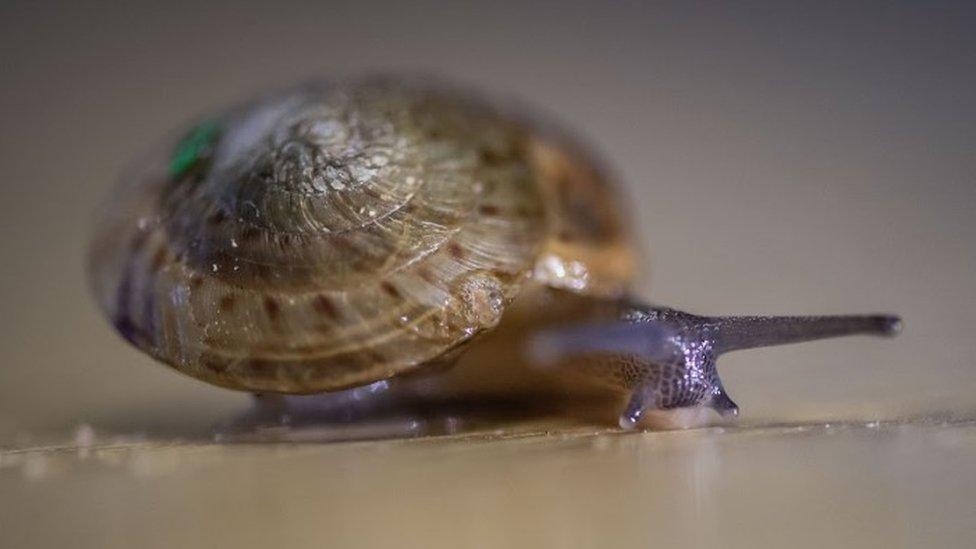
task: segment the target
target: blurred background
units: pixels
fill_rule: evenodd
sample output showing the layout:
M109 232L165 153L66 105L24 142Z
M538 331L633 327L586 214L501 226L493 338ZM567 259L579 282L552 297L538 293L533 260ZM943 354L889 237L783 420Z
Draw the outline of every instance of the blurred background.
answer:
M407 2L6 2L0 3L0 304L0 457L15 465L0 472L0 546L42 546L70 541L93 546L131 546L148 532L159 546L190 546L205 540L315 544L327 529L336 543L387 539L356 511L372 504L377 521L401 515L411 534L433 546L592 546L611 539L648 545L656 541L735 546L830 544L963 546L976 513L975 435L976 381L976 32L976 6L966 2ZM571 127L605 157L624 184L648 258L643 297L695 312L784 314L893 311L905 317L905 331L896 341L850 339L731 355L721 361L725 385L743 409L740 425L789 427L488 443L382 443L293 448L192 446L189 456L157 447L198 434L247 404L245 396L209 387L161 367L117 339L87 294L83 262L94 209L129 159L192 117L265 89L312 77L386 70L432 72L535 106ZM135 482L106 464L55 451L61 472L54 481L34 482L24 459L53 432L78 442L77 425L103 432L139 432L154 475ZM855 426L834 437L828 424L879 426L882 433L862 435ZM519 486L536 488L533 521ZM451 535L431 536L446 521L457 526ZM152 520L155 514L182 527L173 531ZM53 508L42 528L37 511ZM395 490L403 501L383 499Z

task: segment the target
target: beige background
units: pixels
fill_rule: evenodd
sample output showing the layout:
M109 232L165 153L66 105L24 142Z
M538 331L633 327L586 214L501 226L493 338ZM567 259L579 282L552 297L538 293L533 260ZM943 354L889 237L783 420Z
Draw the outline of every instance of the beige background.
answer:
M162 438L198 433L246 404L244 396L201 385L155 364L118 341L87 295L82 265L93 208L128 159L193 115L265 88L316 75L390 69L432 71L540 106L585 136L620 173L648 251L651 276L642 296L700 313L816 313L894 311L905 316L906 332L895 341L851 339L728 356L721 365L726 386L743 409L743 425L951 415L964 423L976 407L976 288L976 9L964 3L811 3L802 8L778 3L439 3L168 3L164 5L3 3L0 7L0 304L0 445L21 448L85 422L99 431L129 429ZM612 439L608 461L552 443L550 459L585 472L551 481L585 480L541 497L570 507L550 514L535 536L506 538L512 543L592 546L602 534L645 545L656 539L720 543L707 536L681 538L701 522L735 507L750 485L766 496L767 512L801 492L814 500L798 510L797 528L812 544L823 520L842 544L848 531L865 533L864 544L932 539L961 544L974 507L972 429L949 427L900 440L896 427L880 437L803 446L775 433L756 449L732 435L644 435ZM546 470L538 444L403 448L402 463L423 463L423 451L448 452L449 473L472 479L462 493L481 489L496 499L451 506L458 485L441 478L423 485L440 499L378 464L356 465L357 444L291 460L314 468L319 489L367 501L400 487L415 526L482 511L502 525L526 523L502 511L525 494L500 491L494 480L512 478L504 460ZM84 496L64 501L57 516L92 525L90 529L28 527L31 509L47 509L63 490L93 489L122 506L148 504L123 475L87 464L76 471L84 479L33 485L11 469L0 469L14 489L5 496L8 540L24 546L74 539L97 546L130 544L147 516L129 509L125 530L106 513L90 524ZM240 505L295 501L280 489L301 487L300 476L273 483L261 472L282 466L259 447L253 459L208 447L230 469L179 469L140 487L197 486L202 493L167 491L162 515L197 532L217 523L184 522L185 498L218 498L197 483L209 477L239 487L241 478L262 479ZM621 513L600 515L599 525L573 536L580 518L591 515L601 487L590 460L608 464L606 490L651 483L670 491L688 489L682 478L642 472L676 456L697 491L681 520L661 520L656 534L640 527L640 509L673 509L643 492L625 492ZM315 530L250 506L261 532L292 531L296 545L315 539ZM808 455L812 468L788 472L821 488L764 481L763 473L794 461ZM733 546L767 520L747 513L739 522L719 523ZM921 521L920 538L863 527L907 517ZM461 521L458 531L485 542L503 530ZM893 448L902 453L880 473L869 467ZM940 463L947 476L919 477L924 462ZM830 512L830 502L866 510L864 516ZM330 463L340 463L347 481L329 477ZM888 507L871 507L868 493L886 499ZM308 504L336 504L319 493ZM501 463L477 458L500 453Z

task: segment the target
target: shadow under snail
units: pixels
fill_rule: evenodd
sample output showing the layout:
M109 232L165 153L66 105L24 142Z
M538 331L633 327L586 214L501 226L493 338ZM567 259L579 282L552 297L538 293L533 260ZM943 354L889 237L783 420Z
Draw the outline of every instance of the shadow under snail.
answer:
M642 303L627 295L639 262L614 187L585 150L547 123L515 115L471 93L401 78L375 78L304 85L260 98L202 121L124 178L103 209L90 255L91 280L97 300L120 334L139 349L182 372L215 385L262 394L306 394L335 391L392 380L414 381L444 375L444 366L479 344L488 360L480 376L487 379L521 361L531 365L503 383L519 384L518 376L574 377L627 395L619 424L631 429L650 411L713 409L723 416L736 415L739 407L728 397L716 369L716 357L728 351L854 334L894 335L901 324L894 316L707 317ZM483 337L500 325L513 325L508 341Z

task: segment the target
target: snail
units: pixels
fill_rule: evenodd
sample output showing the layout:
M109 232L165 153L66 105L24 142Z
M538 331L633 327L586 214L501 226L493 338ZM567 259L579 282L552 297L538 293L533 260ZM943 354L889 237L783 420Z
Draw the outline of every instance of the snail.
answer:
M531 360L545 370L571 372L627 395L618 424L632 429L651 411L715 409L722 417L739 413L716 372L716 356L729 351L854 334L892 335L899 330L899 318L886 315L803 317L707 317L643 303L630 297L638 255L614 185L588 153L551 124L511 113L474 93L403 78L390 77L307 84L270 94L202 120L123 179L104 207L90 251L90 279L99 306L128 342L178 371L217 386L261 394L307 394L338 391L428 372L434 376L509 318L522 318L518 332Z

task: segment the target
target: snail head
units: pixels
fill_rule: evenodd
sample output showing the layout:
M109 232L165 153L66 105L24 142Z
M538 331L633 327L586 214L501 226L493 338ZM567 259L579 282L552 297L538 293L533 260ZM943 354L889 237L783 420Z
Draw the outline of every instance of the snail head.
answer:
M529 349L532 360L541 365L570 365L593 378L605 381L630 392L630 400L618 423L625 428L634 428L649 411L708 407L723 417L737 416L739 408L726 392L716 367L718 357L726 352L857 334L894 335L901 330L899 317L883 315L843 316L750 316L716 317L699 316L668 308L627 303L615 322L544 330L534 337Z

